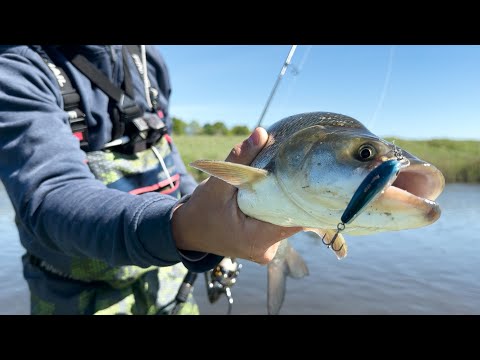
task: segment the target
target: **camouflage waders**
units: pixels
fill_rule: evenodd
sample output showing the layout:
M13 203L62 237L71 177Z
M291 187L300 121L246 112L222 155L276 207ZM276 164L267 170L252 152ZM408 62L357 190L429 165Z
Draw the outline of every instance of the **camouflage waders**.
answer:
M72 257L69 265L70 269L69 273L60 272L45 262L28 254L22 257L25 278L29 284L31 295L31 314L168 314L174 306L174 303L165 309L161 308L174 299L187 271L181 263L168 267L155 267L143 268L135 266L126 266L112 267L100 260L85 258ZM152 191L157 191L179 198L179 176L176 172L171 154L170 137L166 135L156 144L156 148L164 160L166 166L172 177L173 188L152 149L129 155L111 151L96 151L87 153L88 164L94 175L108 187L136 194ZM198 314L199 310L191 293L184 304L178 314Z

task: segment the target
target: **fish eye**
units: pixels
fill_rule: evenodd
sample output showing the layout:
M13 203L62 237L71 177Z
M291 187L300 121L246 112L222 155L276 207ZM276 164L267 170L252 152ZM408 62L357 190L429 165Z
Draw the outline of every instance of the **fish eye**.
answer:
M376 150L373 146L369 144L365 144L360 147L358 151L358 156L359 160L363 161L370 160L376 154Z

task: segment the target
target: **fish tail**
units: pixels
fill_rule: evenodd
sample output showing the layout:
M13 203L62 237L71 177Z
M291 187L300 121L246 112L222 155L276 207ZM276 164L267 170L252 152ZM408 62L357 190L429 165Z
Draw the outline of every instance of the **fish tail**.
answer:
M284 301L286 286L286 277L288 276L297 279L302 278L310 273L304 260L290 245L287 240L283 240L277 252L277 256L268 264L268 286L267 299L268 315L274 315L278 314Z

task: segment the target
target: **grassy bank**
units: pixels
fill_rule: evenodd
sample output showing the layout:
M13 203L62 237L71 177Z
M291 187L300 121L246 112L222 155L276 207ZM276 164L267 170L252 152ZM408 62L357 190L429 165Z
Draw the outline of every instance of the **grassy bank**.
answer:
M187 170L199 181L209 177L204 173L187 165L192 161L200 159L217 160L224 160L234 145L242 141L246 138L245 136L199 135L194 136L180 135L174 136L174 141L178 148L187 167Z
M441 170L448 182L480 183L480 141L429 140L423 141L400 140L396 139L394 143L417 156L433 164ZM174 140L178 147L186 164L198 159L222 160L227 156L233 145L242 141L246 137L242 136L209 136L205 135L193 136L180 136L176 135ZM188 170L194 175L197 180L202 180L206 178L206 174L187 166Z
M444 175L447 182L451 183L455 182L468 183L480 183L480 141L460 141L440 139L434 140L418 141L396 140L395 144L410 152L418 157L435 165Z

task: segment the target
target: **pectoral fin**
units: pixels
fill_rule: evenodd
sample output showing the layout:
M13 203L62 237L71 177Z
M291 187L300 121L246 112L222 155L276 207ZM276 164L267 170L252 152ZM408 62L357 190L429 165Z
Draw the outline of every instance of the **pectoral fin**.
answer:
M348 247L344 238L340 232L335 240L335 241L330 247L335 253L338 259L344 258L347 254ZM315 233L322 238L324 243L331 243L334 236L337 231L332 229L328 230L313 228L304 228L304 231L314 232Z
M266 178L268 171L240 164L222 161L208 160L198 160L188 164L191 166L220 179L238 188L250 188L255 183Z

